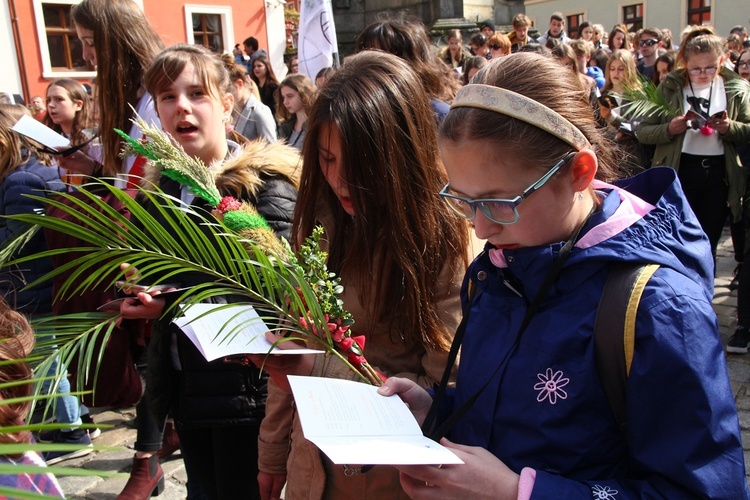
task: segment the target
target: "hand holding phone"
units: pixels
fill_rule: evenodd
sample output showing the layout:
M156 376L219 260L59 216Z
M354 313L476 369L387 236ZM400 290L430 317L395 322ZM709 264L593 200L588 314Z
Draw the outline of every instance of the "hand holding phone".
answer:
M115 286L126 293L132 294L145 293L152 294L156 292L160 293L177 288L177 285L172 284L150 285L140 285L125 281L116 281Z

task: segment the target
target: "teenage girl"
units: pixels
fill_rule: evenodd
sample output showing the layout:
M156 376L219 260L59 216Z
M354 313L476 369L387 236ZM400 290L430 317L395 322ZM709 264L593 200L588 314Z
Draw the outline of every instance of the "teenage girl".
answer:
M627 153L620 165L624 170L622 176L648 167L649 154L636 138L635 134L639 121L638 117L625 113L623 106L627 103L616 94L622 94L628 89L637 90L642 87L641 81L637 71L635 61L629 50L616 50L608 60L605 72L605 85L602 90L602 96L599 101L601 117L608 123L608 133Z
M126 318L156 319L149 348L146 397L159 422L170 412L174 417L188 477L188 498L259 498L257 479L257 446L258 429L264 414L266 382L257 368L221 361L208 362L185 335L172 329L171 318L162 318L165 305L164 299L141 293L123 303L121 311ZM183 148L187 154L198 158L210 168L222 196L231 196L254 205L278 235L289 239L296 194L296 171L300 158L295 150L277 143L252 142L246 151L226 139L226 126L230 121L234 103L230 76L220 58L202 46L179 44L167 49L157 56L144 77L146 88L154 98L162 126ZM149 166L146 170L148 181L167 193L198 209L211 211L203 200L194 198L181 184L162 176L159 169ZM202 275L186 274L170 278L182 288L204 283L206 278ZM143 205L157 220L164 221L164 212L144 198ZM214 299L219 302L231 302L234 298L225 296Z
M681 110L677 117L646 117L638 130L638 139L645 144L657 144L652 165L667 165L677 170L688 200L711 244L711 251L714 256L727 216L727 205L735 223L741 219L742 199L745 193L746 175L739 162L736 147L750 142L750 104L747 98L747 90L732 90L743 77L725 67L726 42L708 27L699 27L686 35L677 56L677 69L668 75L659 87L659 92L672 108Z
M278 80L267 56L262 54L254 58L253 62L251 78L258 87L262 103L272 110L277 110L275 94L279 86Z
M97 177L116 178L115 184L120 187L133 186L143 174L144 158L119 158L122 141L115 128L128 132L131 137L140 138L140 132L131 122L135 111L149 123L159 124L152 100L142 83L145 70L163 46L162 41L149 24L141 8L131 0L84 0L72 8L71 15L77 35L82 45L83 57L97 70L96 103L99 114L101 158L95 158L81 151L59 160L60 166L71 172ZM142 397L136 408L138 432L130 477L121 495L123 499L144 498L159 490L163 484L163 473L156 454L162 447L164 422L155 421ZM91 311L115 297L114 290L103 290L60 304L57 314ZM116 383L110 391L98 391L97 400L102 402L108 396L118 396L118 389L133 386L122 379L122 365L120 361L127 358L119 350L116 362L103 363L103 370L108 364L114 369L111 376ZM123 322L123 329L111 338L128 339L142 339L146 334L142 329ZM48 235L48 244L58 247L72 244L64 235L53 239ZM172 444L171 451L177 449L173 431L163 439ZM137 402L141 389L138 373L132 373L139 393L134 397ZM132 352L136 359L126 361L144 366L136 352ZM100 373L99 384L107 378ZM122 399L132 399L132 395L127 393Z
M91 139L92 132L90 128L91 122L91 107L90 98L81 84L73 79L62 79L52 82L48 87L46 93L46 106L47 112L44 120L44 124L68 138L72 145L77 145ZM81 176L61 171L61 176L67 184L81 184ZM90 144L82 150L90 156L100 160L100 152Z
M302 74L294 74L285 78L279 86L279 98L278 115L283 120L279 126L279 138L286 141L288 145L301 149L304 144L307 118L316 94L316 90L309 78Z
M367 337L366 354L368 361L385 376L402 375L427 388L433 385L446 366L447 350L459 316L458 290L469 252L467 226L433 195L447 182L437 154L436 132L428 98L417 75L405 60L377 51L365 51L350 57L321 90L308 119L308 136L303 149L303 172L293 234L298 235L297 245L320 223L325 229L329 255L328 267L339 275L345 288L341 299L355 319L354 332ZM292 398L273 383L269 384L268 409L260 434L260 481L264 498L277 498L285 481L287 498L350 498L354 491L362 498L407 498L399 486L398 473L393 467L375 467L368 473L334 464L303 436L299 421L293 417ZM308 355L269 360L266 364L276 382L284 383L284 372L355 380L359 378L331 356Z
M463 294L466 326L455 388L437 389L443 396L436 415L443 444L465 462L460 465L398 466L405 491L414 498L514 499L521 498L749 498L739 424L712 303L713 275L708 243L686 202L674 169L654 168L624 182L604 183L616 177L616 152L600 133L595 120L572 75L561 75L557 62L535 54L517 53L487 65L458 95L440 130L440 148L450 181L440 193L457 215L473 221L478 238L489 240L486 250L469 268ZM594 336L595 318L612 265L659 263L632 312L633 356L629 371L611 366L597 367ZM391 377L379 391L385 395L400 394L421 423L434 399L410 380ZM615 371L623 377L622 412L612 410L600 374Z
M233 124L234 130L248 140L253 140L261 138L271 143L277 141L276 123L273 115L273 111L260 101L260 95L257 87L253 81L247 77L246 68L242 65L236 64L231 56L224 54L222 59L233 83L233 94L235 101L233 113Z

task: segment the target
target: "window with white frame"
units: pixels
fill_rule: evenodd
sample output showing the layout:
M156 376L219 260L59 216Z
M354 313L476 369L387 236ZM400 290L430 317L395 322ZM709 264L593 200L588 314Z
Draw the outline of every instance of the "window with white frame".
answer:
M187 43L203 45L212 50L219 53L231 50L234 44L234 34L231 7L223 7L188 4L184 6L187 36Z
M40 54L42 62L42 76L47 79L64 78L93 78L96 73L82 57L82 48L71 19L71 9L73 5L77 5L82 0L33 0L33 6ZM135 0L136 4L142 8L142 0Z

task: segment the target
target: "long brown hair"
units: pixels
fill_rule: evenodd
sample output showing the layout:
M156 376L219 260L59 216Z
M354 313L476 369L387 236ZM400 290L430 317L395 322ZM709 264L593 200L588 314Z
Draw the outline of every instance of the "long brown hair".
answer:
M443 292L438 281L448 267L452 277L467 265L468 229L465 222L455 217L437 195L448 178L439 159L435 124L427 96L417 75L406 62L392 55L376 51L366 51L345 59L345 64L328 80L316 99L307 122L307 138L303 147L303 168L292 233L304 238L312 232L321 211L333 214L329 235L329 267L350 279L357 287L360 301L366 305L371 318L390 322L393 340L403 339L410 345L426 344L442 350L448 350L437 304ZM347 215L322 174L318 148L321 130L328 126L337 128L341 143L341 157L338 164L347 182L356 217Z
M83 130L90 126L91 112L91 103L89 95L80 83L71 79L58 79L49 84L45 92L45 100L47 93L51 87L56 86L64 89L67 93L71 101L80 101L82 105L80 110L76 112L71 130L70 139L72 145L79 144L87 140ZM44 119L44 124L57 132L62 132L62 128L54 122L47 112Z
M365 28L358 36L356 42L356 51L360 52L365 50L376 49L391 53L407 61L419 76L427 93L431 97L448 102L452 101L461 85L456 73L439 61L436 54L433 50L425 27L418 19L400 18L382 20L374 22Z
M266 69L266 84L272 83L274 86L278 86L279 82L276 76L272 66L268 58L265 55L261 54L254 58L253 62L253 66L258 62L262 63ZM250 71L250 77L259 88L261 85L259 80L255 74L254 71Z
M562 115L585 135L597 157L599 166L596 177L609 182L617 178L613 153L617 145L605 138L597 125L588 100L572 72L561 72L559 63L553 59L534 53L519 52L505 57L488 65L475 75L473 82L507 89L530 98ZM562 140L535 126L500 113L476 108L460 107L451 110L440 127L440 138L452 141L478 140L495 142L506 157L514 154L522 156L529 168L548 168L571 150L571 146Z
M12 310L4 299L0 298L0 384L15 384L0 391L0 400L29 397L34 389L31 382L32 372L27 362L18 361L29 355L34 345L34 333L26 318L21 314ZM32 401L22 401L8 404L4 402L0 405L0 426L6 427L23 425ZM6 432L0 433L0 444L27 443L31 441L31 434L27 431L20 432ZM17 383L27 381L29 383Z
M311 108L317 93L313 83L305 74L297 73L288 76L280 83L276 93L278 94L276 99L277 105L276 116L283 121L292 118L292 116L283 104L283 99L280 94L282 88L287 87L299 93L301 103L305 112L309 114Z
M97 98L100 114L100 137L103 148L104 175L114 175L121 171L122 163L119 157L122 139L114 132L115 128L127 131L131 128L130 119L134 116L130 106L136 106L140 96L143 75L156 54L165 47L159 37L151 27L141 9L131 0L84 0L72 8L72 18L77 26L93 31L97 62L97 82L99 86Z

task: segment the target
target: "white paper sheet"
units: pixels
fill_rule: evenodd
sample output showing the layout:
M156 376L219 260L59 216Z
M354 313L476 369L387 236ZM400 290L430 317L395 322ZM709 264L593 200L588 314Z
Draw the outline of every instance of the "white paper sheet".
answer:
M323 352L310 349L271 349L273 344L266 339L264 333L269 330L252 306L245 304L228 305L224 304L206 304L201 303L183 307L184 316L176 318L173 322L186 334L208 361L212 361L218 358L240 354L264 354L268 353L277 354L306 354Z
M11 129L43 145L56 150L62 151L70 147L71 141L28 115L23 115Z
M420 428L407 406L398 396L385 397L377 394L377 387L353 381L315 377L288 376L305 438L317 445L335 464L373 464L394 465L463 464L461 460L450 450L422 435Z

